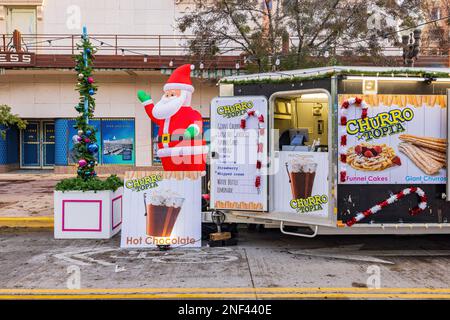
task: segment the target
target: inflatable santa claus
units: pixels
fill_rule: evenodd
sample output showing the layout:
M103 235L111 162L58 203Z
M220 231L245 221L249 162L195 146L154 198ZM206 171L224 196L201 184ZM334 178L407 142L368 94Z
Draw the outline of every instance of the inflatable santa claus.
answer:
M205 171L207 148L206 143L203 137L202 118L200 113L191 107L191 101L194 90L190 77L190 73L193 68L190 64L186 64L179 67L172 73L167 82L163 87L164 93L160 101L154 104L149 94L142 90L138 91L138 98L144 106L146 112L152 121L159 126L158 137L158 149L157 154L160 158L165 171Z

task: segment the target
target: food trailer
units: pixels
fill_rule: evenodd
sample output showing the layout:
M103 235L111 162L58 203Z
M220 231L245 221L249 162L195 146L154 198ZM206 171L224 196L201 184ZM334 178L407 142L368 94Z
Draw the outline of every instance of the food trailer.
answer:
M449 135L447 126L450 85L450 68L347 67L339 66L226 77L219 82L220 96L211 101L210 208L223 212L230 222L256 223L279 227L282 233L313 238L316 234L401 234L450 233L450 198L447 149ZM287 231L287 226L302 226L311 229L300 231Z

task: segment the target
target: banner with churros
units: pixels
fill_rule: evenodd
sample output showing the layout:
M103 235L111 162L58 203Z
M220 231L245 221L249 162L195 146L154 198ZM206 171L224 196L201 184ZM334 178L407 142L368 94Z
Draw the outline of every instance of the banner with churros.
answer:
M445 184L447 179L446 175L447 129L447 106L446 95L370 95L339 95L339 121L340 129L338 138L340 159L339 164L340 184Z
M193 171L135 171L126 173L124 184L123 207L123 220L121 238L121 247L128 248L140 248L160 246L183 247L201 247L201 172Z

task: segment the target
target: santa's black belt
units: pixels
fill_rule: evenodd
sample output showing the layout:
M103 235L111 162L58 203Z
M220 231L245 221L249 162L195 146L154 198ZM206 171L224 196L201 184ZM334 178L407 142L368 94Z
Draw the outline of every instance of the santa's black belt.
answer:
M167 143L175 141L192 140L201 140L201 135L199 135L195 137L192 139L186 139L184 135L182 134L171 134L173 135L167 134L163 134L162 136L158 136L158 143Z

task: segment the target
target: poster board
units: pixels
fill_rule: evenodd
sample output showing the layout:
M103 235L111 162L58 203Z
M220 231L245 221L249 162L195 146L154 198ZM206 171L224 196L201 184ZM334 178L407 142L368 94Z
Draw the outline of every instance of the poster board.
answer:
M135 162L135 124L133 119L102 119L101 124L102 148L102 164L110 164L133 165Z
M329 198L330 200L328 177L329 173L328 156L328 152L311 152L289 151L281 151L279 154L279 163L280 167L275 174L273 191L274 199L274 211L286 213L282 216L288 221L300 220L306 216L326 219L329 214Z
M346 153L346 181L339 184L445 184L447 180L445 165L447 144L447 103L445 95L385 95L376 94L360 96L368 106L367 119L361 120L361 108L353 105L348 108L346 126L339 131L339 142L343 135L347 135L347 146L339 145L339 154ZM339 119L342 115L342 103L355 95L339 95ZM339 172L343 170L343 163L339 160Z
M123 219L121 237L121 248L151 248L160 245L169 245L174 248L179 247L201 247L201 172L136 171L130 171L125 174L123 202Z
M265 168L267 167L267 117L268 103L266 98L261 96L235 96L231 97L220 97L212 99L211 110L211 149L213 156L211 160L211 208L252 211L267 211L267 176ZM253 110L264 117L265 132L263 136L258 136L258 117L248 117L245 130L241 128L241 121L249 110ZM260 187L255 187L255 178L259 175L257 167L259 142L260 144L261 156Z

